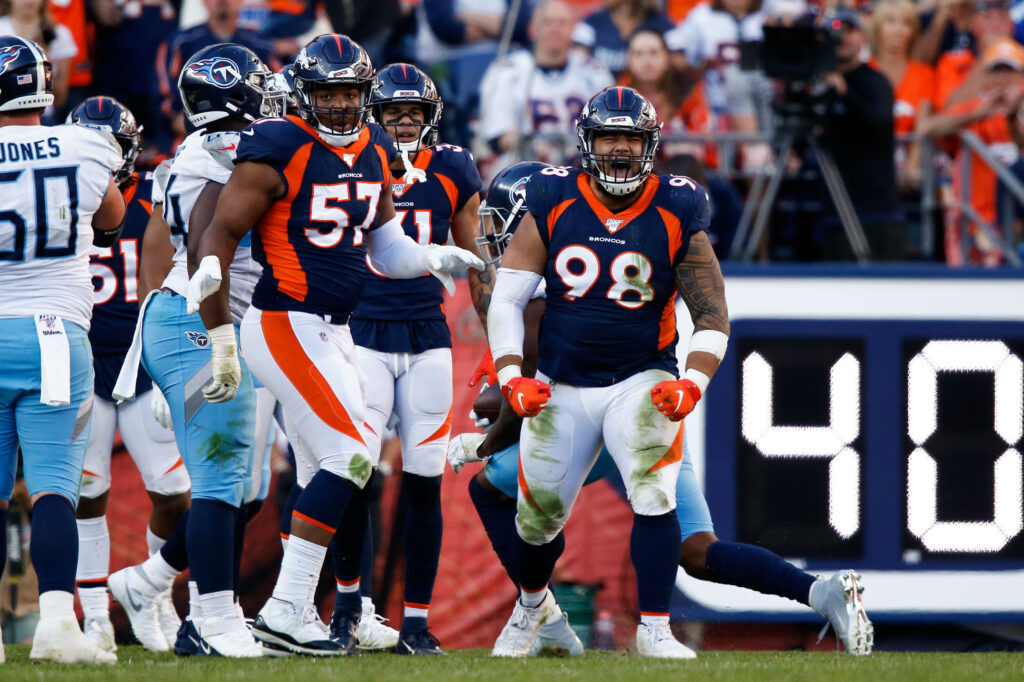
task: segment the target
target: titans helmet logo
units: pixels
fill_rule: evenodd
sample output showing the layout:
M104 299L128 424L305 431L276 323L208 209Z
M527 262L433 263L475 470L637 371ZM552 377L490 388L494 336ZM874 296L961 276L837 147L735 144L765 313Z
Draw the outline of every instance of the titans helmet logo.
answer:
M241 79L240 69L231 59L219 58L213 58L203 59L190 64L186 67L191 74L219 88L228 88L238 83Z
M19 45L12 45L0 49L0 74L4 73L8 69L9 65L15 61L20 53L26 47Z

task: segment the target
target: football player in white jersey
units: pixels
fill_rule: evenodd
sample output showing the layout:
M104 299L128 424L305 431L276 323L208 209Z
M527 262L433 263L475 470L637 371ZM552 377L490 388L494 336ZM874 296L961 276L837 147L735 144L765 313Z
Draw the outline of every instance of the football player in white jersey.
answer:
M197 129L179 145L164 191L164 214L175 248L174 265L161 287L143 306L140 322L141 358L145 368L167 398L177 442L192 481L192 506L185 521L158 553L140 565L118 571L108 579L111 592L129 614L136 637L150 650L167 650L171 644L157 626L156 596L168 588L186 564L195 583L191 613L174 643L176 653L236 657L258 657L263 652L246 627L241 610L235 602L235 567L241 553L239 516L255 448L265 448L268 428L260 429L264 442L255 445L257 398L251 375L243 365L242 383L234 400L224 403L208 403L211 373L209 347L223 336L233 337L238 331L231 323L207 331L198 315L188 312L184 296L187 286L187 245L192 215L202 214L204 205L212 207L233 166L240 130L261 116L279 114L282 95L271 90L267 83L272 74L252 51L235 44L218 44L197 52L183 67L178 85L189 122ZM249 245L242 243L231 270L231 307L237 324L248 305L261 268L251 259ZM132 363L127 361L115 391L115 398L131 390ZM263 411L268 425L273 410Z
M78 542L75 512L89 428L94 376L88 332L93 308L93 289L89 268L91 246L110 246L118 237L126 206L111 174L122 164L121 151L111 135L75 126L42 127L42 111L53 103L51 66L40 47L30 40L4 35L0 40L0 301L0 357L5 358L0 380L0 518L5 514L13 489L19 442L27 486L33 502L31 554L38 577L40 616L29 658L69 663L114 663L117 656L98 647L81 632L73 609Z
M136 400L114 404L111 392L134 334L138 313L138 245L150 220L153 173L136 173L134 166L139 150L140 130L131 111L112 97L91 97L75 108L68 117L68 123L110 131L121 146L124 161L114 177L127 203L127 212L117 246L93 249L90 265L96 290L90 339L94 357L95 384L89 442L86 452L79 503L76 513L79 536L79 553L76 580L83 611L85 633L107 651L117 650L110 618L107 584L110 560L110 535L106 515L111 483L111 457L115 434L118 430L139 471L153 506L146 532L149 554L156 553L173 531L189 503L189 481L171 431L161 426L152 414L151 403L159 400L166 411L166 402L145 373L139 375ZM172 637L180 625L169 591L162 596L160 609L162 629Z
M590 96L613 83L612 76L606 68L596 61L572 50L572 32L575 20L572 10L560 0L546 0L534 10L530 28L534 43L533 52L522 50L513 52L489 66L480 87L480 116L478 136L499 157L493 167L496 171L520 160L536 160L557 165L568 163L576 156L575 122Z

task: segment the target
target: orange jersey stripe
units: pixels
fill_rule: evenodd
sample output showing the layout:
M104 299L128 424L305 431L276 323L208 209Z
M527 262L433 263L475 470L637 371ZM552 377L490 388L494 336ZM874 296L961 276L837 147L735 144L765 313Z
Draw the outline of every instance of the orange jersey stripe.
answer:
M446 176L436 172L436 176L440 182L451 204L453 217L457 210L458 198L458 191L453 181Z
M609 220L617 220L622 221L615 231L621 230L627 224L646 210L649 206L660 183L660 178L652 173L645 182L643 191L638 199L626 209L616 213L612 212L599 201L589 183L590 176L580 172L577 179L578 188L590 207L600 220L605 223Z
M678 462L682 460L682 448L684 427L681 421L676 438L663 457L650 468L643 476L646 476L662 468Z
M261 316L261 326L268 347L275 361L315 414L330 427L365 446L364 440L327 380L306 354L292 328L288 311L262 311Z
M567 209L576 201L575 197L564 201L555 206L555 207L548 216L548 227L549 242L552 237L554 226L563 213Z
M275 202L257 225L259 235L268 264L281 292L299 301L304 301L308 292L308 286L305 273L299 261L294 247L288 239L288 226L292 204L300 188L302 177L314 144L310 142L300 147L284 170L287 192L285 196Z
M676 338L677 331L675 310L676 298L675 292L666 303L659 324L659 330L658 349L663 350L669 346Z
M450 433L453 413L453 408L450 408L449 412L445 421L433 434L418 444L420 446L432 441L446 437Z

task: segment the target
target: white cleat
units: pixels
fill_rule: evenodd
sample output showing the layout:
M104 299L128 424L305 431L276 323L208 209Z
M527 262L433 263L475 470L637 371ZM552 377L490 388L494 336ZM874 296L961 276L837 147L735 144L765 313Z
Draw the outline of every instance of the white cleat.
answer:
M234 609L226 614L210 618L204 618L199 630L201 638L199 643L200 655L207 655L234 658L259 658L263 656L263 648L254 638L241 614L241 609Z
M341 649L341 645L330 637L329 629L318 616L315 606L310 602L302 604L295 604L271 597L258 614L252 626L252 635L258 640L273 647L299 654L319 656L336 656L345 653Z
M101 649L108 652L114 653L117 649L114 632L110 619L94 619L86 618L83 625L83 630L86 638L93 642Z
M40 619L37 625L30 654L30 660L72 664L112 664L118 662L115 654L101 649L83 634L76 619L72 616Z
M172 643L176 641L177 633L181 626L181 620L176 610L170 588L157 597L157 617L160 628L167 642Z
M371 599L363 596L361 615L356 631L357 647L362 650L374 651L392 649L398 644L399 632L385 624L388 620L375 612L375 608Z
M111 574L108 579L108 587L114 599L121 604L128 616L134 635L147 650L158 652L170 651L170 646L159 623L159 602L160 594L140 566L132 566Z
M525 606L517 598L513 613L501 632L492 651L491 657L510 657L519 658L529 656L533 643L542 625L553 617L555 612L555 602L550 592L546 592L543 601L538 606L531 608Z
M636 637L636 647L638 655L646 657L670 659L696 659L697 655L693 650L676 640L667 623L652 625L641 623L638 627Z
M583 653L584 647L578 636L568 623L568 616L558 609L554 616L540 628L530 650L530 656L534 656L540 653L542 649L548 648L560 651L565 651L571 656L576 656Z
M837 638L842 642L849 654L856 655L870 655L873 645L873 626L868 617L862 601L863 586L859 584L860 576L855 571L845 570L837 573L827 580L825 587L826 591L819 612L826 617L834 630Z

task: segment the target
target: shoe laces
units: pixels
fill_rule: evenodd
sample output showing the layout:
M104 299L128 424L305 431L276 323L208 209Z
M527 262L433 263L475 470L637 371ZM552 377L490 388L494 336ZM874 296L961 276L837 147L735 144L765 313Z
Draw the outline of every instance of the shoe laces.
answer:
M327 632L327 627L320 618L315 606L311 604L307 604L302 610L299 617L300 622L303 627L311 626L322 632Z

